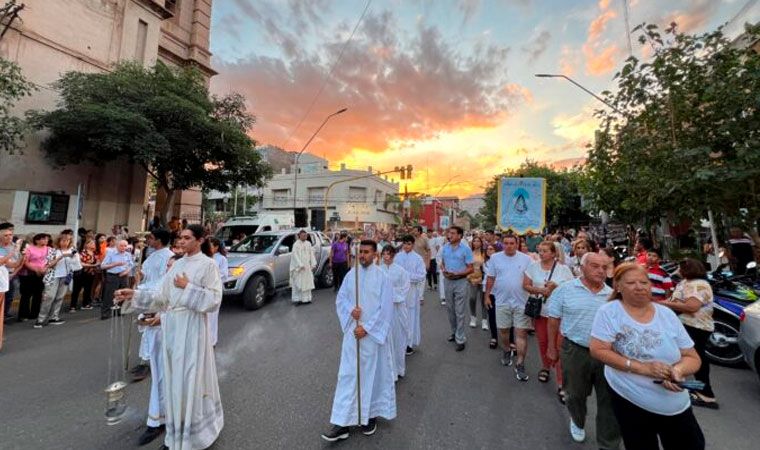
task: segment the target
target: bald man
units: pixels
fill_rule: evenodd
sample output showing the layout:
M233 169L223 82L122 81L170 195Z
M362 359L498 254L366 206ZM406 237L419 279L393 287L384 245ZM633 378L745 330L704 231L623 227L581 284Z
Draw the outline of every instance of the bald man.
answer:
M105 277L101 308L101 320L109 319L113 314L112 310L114 293L117 290L129 287L129 279L134 263L132 255L127 251L128 243L126 240L118 240L114 251L107 252L105 257L101 264L101 268L104 272Z

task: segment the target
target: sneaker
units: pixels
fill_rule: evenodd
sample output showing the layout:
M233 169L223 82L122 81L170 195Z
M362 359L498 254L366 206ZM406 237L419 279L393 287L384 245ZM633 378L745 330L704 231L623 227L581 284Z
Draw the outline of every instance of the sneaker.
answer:
M443 306L447 306L445 305L447 304L445 300L441 300L440 304Z
M471 316L470 319L469 325L471 328L475 328L477 325L477 320L475 316Z
M585 441L585 430L579 427L574 423L572 419L570 421L570 433L572 438L575 442L580 443Z
M367 425L362 425L361 428L362 433L366 436L369 436L374 434L376 430L377 426L375 418L370 418Z
M326 432L321 434L322 439L329 442L334 442L347 439L349 436L349 428L345 427L341 427L336 425L333 425L330 430Z
M405 354L408 356L409 355L411 355L415 353L414 349L409 346L407 346Z
M482 324L481 326L482 330L486 331L490 330L489 329L488 321L484 319L482 320Z
M70 308L69 311L69 313L76 313L76 309L74 308Z
M448 337L447 341L450 342L454 342L455 340L455 336L456 335L452 334Z
M56 319L51 319L47 322L51 325L61 325L65 323L65 321L58 318L54 318Z
M465 348L465 343L458 343L456 346L455 350L458 352L460 352L464 350Z
M93 308L93 306L89 305L85 306L84 307L83 305L82 310L92 310Z
M504 351L501 360L501 364L504 366L510 366L513 364L513 360L512 353L508 351Z
M36 329L40 329L43 328L44 324L41 322L35 322L34 326L32 326Z
M518 364L520 365L516 365L514 369L516 378L519 381L528 381L529 377L526 373L525 368L523 364Z

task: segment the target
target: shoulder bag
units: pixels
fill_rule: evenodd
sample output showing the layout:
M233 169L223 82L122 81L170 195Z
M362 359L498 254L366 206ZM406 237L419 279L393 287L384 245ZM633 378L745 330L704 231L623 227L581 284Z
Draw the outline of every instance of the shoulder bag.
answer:
M546 301L542 295L531 295L528 299L525 306L524 314L529 317L534 318L539 318L543 304ZM554 271L556 267L557 261L555 260L553 264L549 275L546 281L547 282L551 280Z

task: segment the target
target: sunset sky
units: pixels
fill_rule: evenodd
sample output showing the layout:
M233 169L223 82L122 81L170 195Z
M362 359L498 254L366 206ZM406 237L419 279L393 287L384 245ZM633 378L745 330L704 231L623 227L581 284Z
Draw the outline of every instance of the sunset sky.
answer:
M591 113L600 104L563 79L535 79L534 73L564 73L596 92L613 87L612 77L628 53L622 0L481 0L373 0L350 42L345 45L365 7L367 0L216 0L213 4L211 44L217 76L212 81L212 91L223 94L234 90L245 95L257 121L252 135L260 143L298 151L327 115L346 106L349 111L332 119L312 143L307 151L327 158L333 168L344 162L351 168L391 169L398 165L413 164L416 169L408 190L431 194L464 196L483 191L483 185L495 174L529 159L548 163L583 157L596 125ZM760 2L743 0L629 0L630 27L646 21L663 27L674 20L688 32L705 32L733 19L727 33L735 33L745 20L760 21ZM646 57L645 50L633 37L633 54Z

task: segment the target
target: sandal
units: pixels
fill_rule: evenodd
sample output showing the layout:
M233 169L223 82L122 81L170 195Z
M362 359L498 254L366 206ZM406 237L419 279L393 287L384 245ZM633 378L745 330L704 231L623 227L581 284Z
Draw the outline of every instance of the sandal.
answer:
M719 409L719 404L715 401L707 401L703 400L700 396L694 393L690 393L691 403L692 406L704 407L705 408L717 410Z
M566 395L562 388L558 388L557 393L558 398L561 404L565 405L566 403Z
M496 349L498 345L498 343L496 339L491 339L489 343L489 348L494 349Z
M550 377L550 373L548 369L542 369L538 372L538 376L537 378L540 382L544 383L548 382Z

